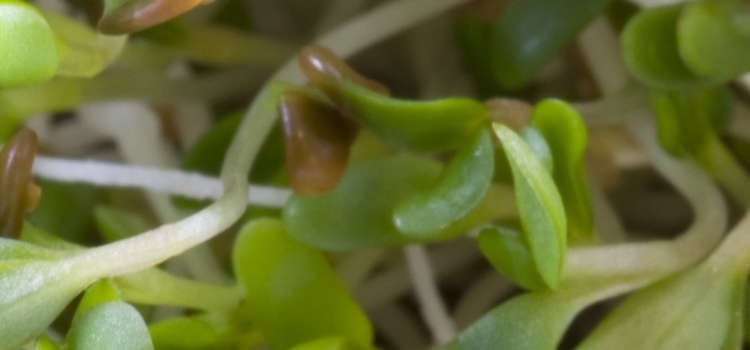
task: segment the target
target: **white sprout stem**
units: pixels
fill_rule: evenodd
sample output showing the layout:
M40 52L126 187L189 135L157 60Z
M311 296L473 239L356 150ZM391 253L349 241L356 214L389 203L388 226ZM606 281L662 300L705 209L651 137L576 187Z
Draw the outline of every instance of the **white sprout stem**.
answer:
M587 62L596 80L603 95L610 95L626 87L629 80L627 70L621 58L620 45L617 35L610 23L605 16L600 16L589 25L580 35L579 40L581 51Z
M454 337L456 332L454 323L446 308L438 289L428 257L423 246L417 245L411 245L404 248L408 267L410 272L422 316L431 332L435 340L439 345L449 341Z
M112 163L93 160L79 160L37 156L33 168L33 173L39 177L60 182L81 183L99 186L135 188L172 195L176 195L199 200L214 199L220 198L223 192L223 186L219 179L201 174L169 169L163 169L152 167ZM291 194L291 190L269 186L251 185L248 192L249 204L274 208L282 207Z
M273 107L268 105L271 92L267 83L254 99L235 135L225 157L221 173L221 178L225 191L217 201L203 210L175 223L167 224L134 237L92 249L72 259L95 276L119 275L144 269L162 262L214 237L240 218L248 202L248 190L247 175L266 137L270 131L277 117ZM366 47L382 40L422 21L469 0L401 0L391 2L353 19L320 39L317 43L328 47L341 56L347 57ZM282 79L300 83L303 77L293 57L271 79Z
M746 275L750 269L750 211L744 217L730 232L727 237L706 262L713 266L715 271L723 270L728 268L734 270L737 274Z
M627 243L608 246L575 248L570 250L567 259L564 273L567 278L627 276L645 276L650 279L656 279L690 265L706 255L718 243L726 229L728 208L723 196L707 174L692 161L675 159L666 153L659 144L648 112L643 111L628 116L627 120L633 134L641 144L656 170L672 183L691 205L694 216L693 223L681 236L671 241L661 241L642 243Z

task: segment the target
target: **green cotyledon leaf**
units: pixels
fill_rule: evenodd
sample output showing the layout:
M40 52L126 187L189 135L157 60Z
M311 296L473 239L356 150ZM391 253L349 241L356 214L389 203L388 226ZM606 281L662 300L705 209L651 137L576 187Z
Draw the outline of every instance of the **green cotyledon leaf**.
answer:
M554 288L559 284L567 241L567 225L563 203L557 188L550 174L544 167L532 149L511 129L501 124L493 123L493 128L504 149L512 170L516 201L523 230L523 239L536 266L543 282L550 288Z
M438 236L452 224L458 221L467 215L478 206L487 193L493 176L494 164L493 146L489 130L481 130L476 137L458 152L443 171L436 185L407 199L396 207L393 216L394 223L397 229L404 234L418 238Z
M233 259L235 271L246 293L245 307L251 318L274 349L286 349L318 338L332 336L345 338L362 347L369 348L373 340L372 328L364 313L351 298L322 253L295 240L286 233L281 221L274 219L258 219L250 222L241 229L234 248Z
M45 330L73 298L95 279L84 271L77 271L81 266L73 266L65 259L48 260L32 259L13 259L0 262L0 324L4 325L0 329L0 350L15 350L37 337Z
M731 114L733 101L732 94L727 86L687 91L672 91L652 90L651 95L652 107L657 118L658 136L662 147L676 156L694 155L703 149L708 139L724 128L727 124Z
M591 300L588 293L575 293L555 291L546 291L520 295L513 298L496 307L458 334L453 341L436 349L441 350L511 349L518 350L557 350L558 344L572 320Z
M439 163L423 157L403 154L352 162L338 186L333 190L322 195L308 196L293 195L287 202L283 211L284 226L292 237L307 244L326 250L349 250L369 247L390 246L414 242L419 240L401 233L394 224L393 215L395 207L415 194L428 190L435 185L442 168Z
M418 151L439 151L456 149L471 139L487 120L487 111L484 105L474 100L466 98L452 98L430 101L412 101L388 97L349 81L344 81L337 85L348 110L369 129L388 142L395 145Z
M30 243L0 237L0 324L4 325L0 329L0 350L15 350L33 340L41 334L71 300L91 282L90 278L83 276L66 276L70 266L63 261L70 253L64 252ZM22 237L36 229L26 223Z
M292 350L363 350L365 349L351 342L344 338L338 337L327 337L314 340L294 347Z
M750 4L744 1L732 0L694 1L686 5L681 14L678 22L677 33L679 53L686 65L695 73L699 75L722 81L728 81L750 70L750 31L750 22L738 23L737 18L750 16Z
M572 2L565 0L514 0L506 7L496 21L492 30L489 56L495 80L506 89L512 90L520 88L535 77L542 67L556 56L562 48L575 38L580 31L606 8L611 0L579 0Z
M88 240L94 228L94 222L92 213L95 205L101 199L102 191L90 185L78 184L71 184L49 181L38 181L43 193L38 206L29 216L29 221L36 226L48 232L53 232L60 237L73 242L83 242ZM63 221L66 225L60 225Z
M150 350L154 349L148 329L141 315L133 306L121 301L120 290L112 280L107 278L100 280L89 287L81 299L74 315L70 330L65 340L65 348L73 350Z
M264 343L263 335L254 328L250 321L245 319L243 311L230 313L218 312L200 314L191 316L170 318L150 325L149 329L155 348L161 350L188 350L241 349L251 349ZM190 338L184 335L190 333Z
M47 11L44 16L50 26L55 33L57 40L57 49L60 62L57 72L59 76L81 77L90 78L100 73L118 58L127 41L127 36L113 36L101 34L83 23L66 16Z
M111 279L102 279L95 283L87 289L78 305L75 313L75 317L100 304L121 300L119 288L117 286Z
M677 89L690 89L710 86L718 83L715 79L697 75L686 66L679 52L677 34L677 26L682 8L681 5L654 8L642 11L629 21L622 33L621 37L624 62L632 75L643 84L653 88L670 90Z
M2 31L0 38L0 88L16 87L44 81L53 77L58 69L59 61L56 43L55 34L40 12L26 1L2 0L0 4L0 27Z
M66 349L77 350L150 350L154 349L146 323L140 314L133 306L121 301L116 301L98 304L83 312L75 318L66 340Z
M571 106L564 101L553 99L548 99L536 104L532 114L532 122L535 128L543 135L549 146L553 163L553 178L562 198L566 214L568 226L568 238L574 241L585 241L593 239L593 211L583 161L587 143L587 136L586 127L579 113Z
M478 240L478 244L482 253L497 270L523 288L530 290L543 290L548 288L542 280L538 270L526 244L523 239L521 232L508 227L499 227L497 228L487 228L481 231Z
M668 350L697 349L731 349L730 344L737 344L742 332L736 332L737 315L743 307L746 280L745 276L712 269L709 265L703 264L657 283L630 296L609 315L577 349L581 350L658 349Z

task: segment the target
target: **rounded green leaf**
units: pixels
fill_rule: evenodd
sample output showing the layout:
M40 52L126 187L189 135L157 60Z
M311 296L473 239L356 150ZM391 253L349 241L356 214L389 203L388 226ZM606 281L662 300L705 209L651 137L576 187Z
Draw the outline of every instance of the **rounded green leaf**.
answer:
M80 314L74 321L66 341L66 349L75 350L150 350L154 349L148 329L139 312L132 306L126 303L118 301L100 304L93 307Z
M494 77L505 89L518 89L534 78L544 65L555 57L562 48L575 38L580 31L606 8L611 0L576 0L574 5L568 0L517 0L511 2L503 11L493 27L490 50L490 58L494 73Z
M32 348L35 350L59 350L60 348L58 345L45 336L41 336L36 343L35 347Z
M372 327L361 309L354 303L321 252L296 241L287 235L280 221L273 219L259 219L250 222L242 229L235 244L233 259L235 271L246 292L246 307L252 319L274 349L286 349L322 337L336 336L346 338L363 347L369 347L373 339Z
M587 298L578 297L574 295L547 292L526 294L515 297L495 308L464 330L450 343L436 349L443 350L511 349L518 350L552 350L557 349L558 344L570 323L578 312L587 305Z
M337 188L322 195L310 196L293 195L287 202L283 212L284 225L292 237L309 245L328 250L346 250L403 244L419 241L413 237L405 235L398 231L393 220L394 208L405 200L434 186L442 169L439 163L425 158L408 155L397 155L388 157L359 161L351 164Z
M407 199L396 207L393 217L396 228L405 234L417 238L426 238L438 236L452 224L463 218L479 205L489 189L493 174L494 166L493 146L489 131L483 130L469 143L458 152L443 171L436 185Z
M0 349L14 350L19 348L44 332L70 301L88 285L93 280L84 273L72 273L70 265L63 261L31 260L9 260L0 262L0 329L0 338L2 342Z
M552 173L554 169L554 162L549 144L542 134L534 126L527 126L519 131L519 134L534 152L542 163L545 169Z
M568 226L568 236L571 240L580 241L593 239L593 211L584 166L584 155L587 144L587 136L586 127L581 117L573 107L563 101L554 99L549 99L536 104L532 116L532 122L536 129L543 135L549 146L553 163L553 178L562 198L566 214Z
M41 247L37 245L24 242L13 239L4 238L0 238L0 261L24 259L34 259L51 260L63 257L66 255L58 251L57 251Z
M564 208L560 195L550 174L544 167L532 149L513 131L504 125L493 123L495 133L501 142L512 169L516 201L524 233L524 240L539 272L545 284L549 287L553 288L557 286L560 280L567 240L567 226Z
M23 1L3 0L0 3L0 88L14 87L44 81L53 77L58 67L58 56L54 33L42 15L34 7Z
M62 76L83 77L89 78L98 74L110 65L121 53L127 40L127 36L111 36L102 34L82 23L63 15L48 12L43 15L55 33L59 45L58 52L60 61L57 74Z
M690 154L694 155L704 148L708 139L725 127L731 114L733 101L732 94L728 87L722 86L715 88L694 90L688 91L666 91L654 90L651 94L652 107L657 118L658 130L658 135L660 142L665 149L674 155L679 156Z
M747 2L734 0L702 0L686 5L681 14L678 24L678 36L679 52L686 65L695 73L699 75L722 81L728 81L750 70L750 34L739 29L734 20L736 15L744 14L746 17L750 11L750 6Z
M714 83L714 79L698 76L685 65L679 52L677 37L677 25L682 6L670 6L650 9L641 12L629 21L621 35L624 60L631 74L642 83L651 87L663 89L686 89L710 85Z
M120 293L118 288L111 279L102 279L91 286L87 289L77 307L75 317L100 304L117 301L121 300Z
M547 288L541 277L534 261L524 241L521 233L515 230L503 227L497 228L488 228L481 231L478 240L478 244L480 249L483 254L497 270L517 284L522 287L529 290L542 290Z
M398 146L420 151L435 151L455 149L464 144L474 136L487 119L486 107L477 101L466 98L453 98L430 101L413 101L397 99L385 96L351 82L346 81L340 84L341 93L348 110L368 128L385 140Z
M343 338L337 337L328 337L319 339L294 347L292 350L357 350L364 349L352 343Z
M665 350L700 349L724 349L724 345L729 342L736 342L735 315L742 307L746 280L744 275L740 276L724 273L719 273L705 264L655 284L630 296L611 313L578 348L579 350L600 349L661 349Z
M263 342L259 333L250 329L250 325L245 321L224 313L208 313L194 316L170 318L151 325L149 329L155 348L162 350L182 350L193 349L197 350L218 349L233 349L242 347L253 348L251 341L257 338L258 344Z

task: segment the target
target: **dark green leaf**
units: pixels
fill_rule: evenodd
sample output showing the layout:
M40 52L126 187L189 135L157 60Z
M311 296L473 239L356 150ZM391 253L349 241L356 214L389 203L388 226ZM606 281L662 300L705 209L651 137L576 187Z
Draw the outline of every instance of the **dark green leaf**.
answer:
M0 57L4 57L0 63L0 88L12 87L45 81L53 77L58 68L59 60L56 45L55 35L49 25L36 8L26 2L11 0L3 0L0 4L0 26L3 30L0 40Z
M628 22L621 37L624 60L631 74L642 83L653 88L666 89L687 89L707 86L715 83L713 79L699 76L686 67L678 51L677 32L677 26L682 6L671 6L649 9L641 12Z
M575 241L585 241L593 238L593 214L589 191L584 166L584 155L587 144L587 138L586 127L581 117L573 107L561 100L549 99L537 104L532 115L532 123L541 133L548 144L554 164L553 171L553 178L562 198L565 209L568 225L568 237Z
M396 228L404 234L420 239L438 236L452 224L458 221L467 215L480 204L490 186L494 168L493 146L489 131L483 130L477 136L473 142L469 143L460 150L443 171L435 186L413 196L398 205L394 211L393 218Z
M100 192L95 188L87 185L69 184L47 181L39 181L43 194L39 204L29 217L30 222L44 231L52 232L68 241L79 242L86 242L93 231L94 225L92 213L93 209L100 197Z
M355 304L321 253L292 239L286 233L280 221L273 219L258 219L249 223L242 229L235 245L233 261L236 273L245 289L247 310L274 349L284 349L322 337L339 336L346 338L363 347L369 347L373 337L371 325L360 308Z
M695 154L704 148L708 138L715 134L727 124L731 113L733 101L731 93L726 86L716 88L688 91L652 91L652 104L657 118L658 128L658 136L663 147L672 154L679 156L690 154Z
M534 78L544 65L555 57L561 49L576 37L581 30L602 12L611 1L607 0L579 0L572 2L565 0L515 0L503 10L492 31L490 54L495 79L507 89L518 89Z
M515 132L503 125L494 122L493 126L495 133L501 142L512 169L514 186L516 193L516 201L524 233L524 241L543 281L549 287L554 288L559 284L567 241L566 220L563 204L559 193L551 176L533 151Z
M353 83L347 81L340 84L340 89L347 106L357 119L361 120L363 124L388 142L399 146L421 151L434 151L455 149L469 141L483 125L487 118L486 106L471 99L461 98L454 98L431 101L416 101L402 100L388 97Z
M94 210L94 216L97 228L104 239L109 242L115 241L133 236L150 229L151 225L141 216L133 213L106 206L97 206Z
M492 63L488 58L489 48L489 44L491 36L491 26L483 20L472 18L461 18L456 21L454 29L456 40L460 50L465 68L471 75L477 87L478 92L481 97L485 98L498 95L503 90L493 76L492 71Z
M283 214L284 224L290 235L296 239L313 246L328 250L346 250L404 244L417 241L414 237L404 235L398 231L393 221L393 212L398 204L416 194L431 188L437 182L441 169L440 164L425 158L408 155L398 155L352 163L337 188L325 194L314 196L292 196L286 204Z

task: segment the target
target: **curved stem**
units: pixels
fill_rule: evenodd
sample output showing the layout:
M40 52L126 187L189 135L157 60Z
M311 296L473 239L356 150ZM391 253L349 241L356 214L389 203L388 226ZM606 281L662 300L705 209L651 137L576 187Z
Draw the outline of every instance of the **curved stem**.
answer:
M247 201L247 175L260 148L276 119L275 107L270 99L272 92L268 83L255 98L238 129L226 154L221 173L221 178L225 191L221 198L207 208L180 221L162 226L134 237L90 250L72 259L72 263L94 276L118 275L141 270L159 263L213 237L234 223L244 212ZM421 21L466 1L462 0L403 0L386 4L353 20L318 40L318 44L330 47L335 52L345 57ZM273 78L301 82L303 77L293 58Z
M229 311L234 310L241 300L243 296L240 289L232 287L199 282L178 277L156 269L149 269L136 273L117 277L116 281L121 291L123 299L129 302L152 305L167 305L185 307L208 311Z
M4 139L13 132L18 123L35 114L71 110L86 102L120 99L140 99L155 102L177 102L198 100L212 102L243 95L249 90L257 87L265 75L254 70L245 69L243 70L233 70L216 73L199 78L181 79L170 79L159 72L117 72L107 73L93 79L69 78L59 78L43 84L15 89L5 89L0 92L0 139Z
M440 294L435 281L430 263L426 253L424 247L417 245L412 245L405 248L406 261L409 269L422 315L435 340L439 345L449 341L454 337L456 332L454 322L448 313L444 302Z
M750 208L750 177L745 170L717 136L714 135L708 138L705 145L695 156L696 160L724 187L732 198L746 208Z
M575 248L570 250L564 271L565 278L572 280L592 278L623 278L632 277L652 281L679 270L696 262L707 254L719 241L726 229L728 212L727 205L720 192L702 169L692 162L674 159L661 149L656 137L654 128L645 111L630 116L627 120L633 134L643 146L654 167L664 176L686 197L693 209L694 217L692 225L679 237L671 241L660 241L641 243L630 243L596 247Z

